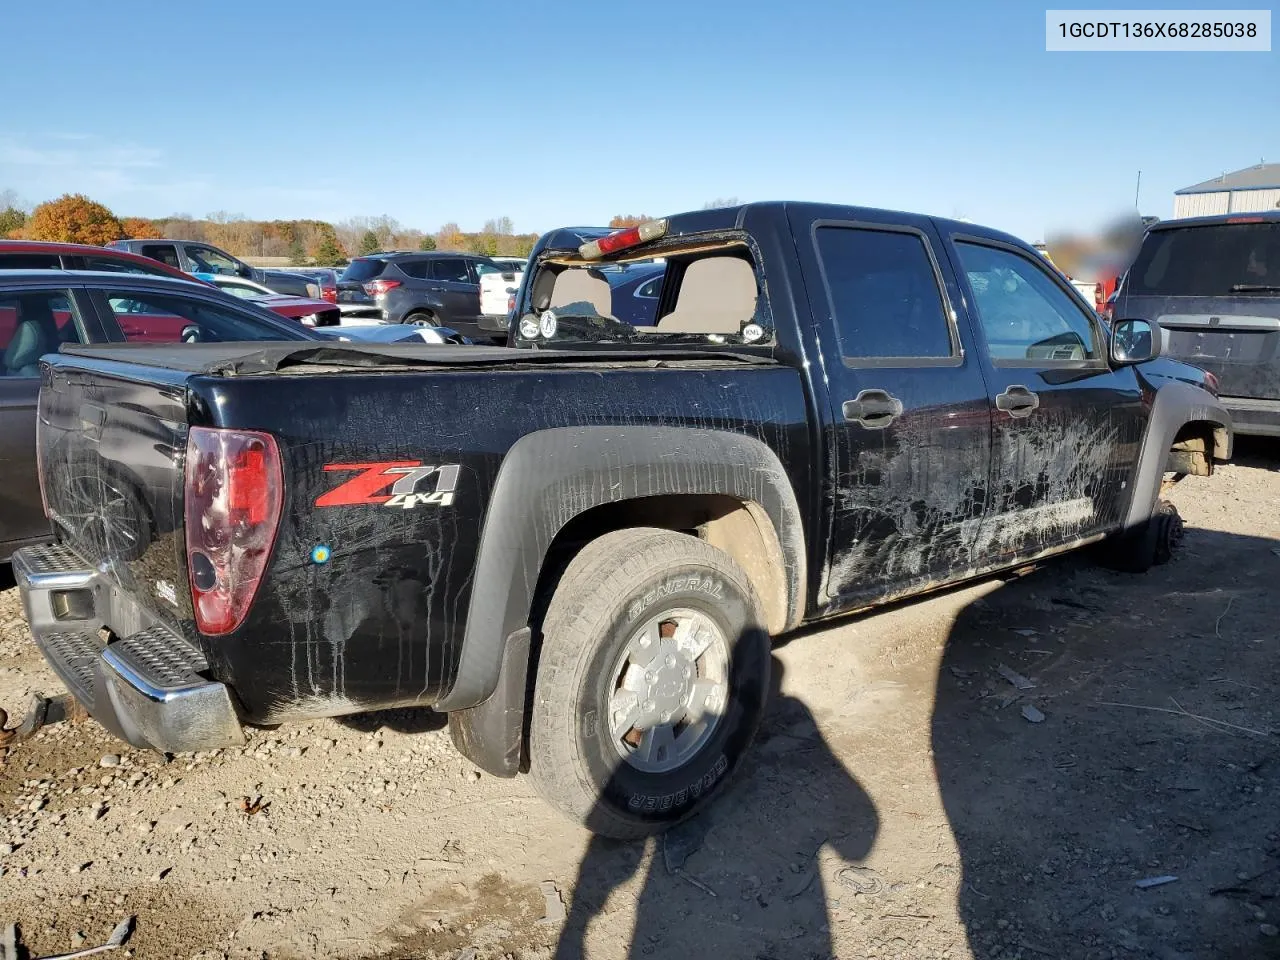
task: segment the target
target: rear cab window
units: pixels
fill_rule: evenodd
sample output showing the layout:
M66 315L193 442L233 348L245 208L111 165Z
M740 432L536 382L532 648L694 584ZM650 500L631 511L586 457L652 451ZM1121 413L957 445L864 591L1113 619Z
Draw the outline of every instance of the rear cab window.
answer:
M1242 217L1241 222L1156 229L1148 233L1126 278L1124 293L1137 296L1212 297L1263 295L1280 296L1280 222L1248 222Z
M722 232L703 236L695 233L677 236L598 260L584 261L575 250L548 250L528 265L534 272L514 327L516 345L639 344L650 346L686 344L704 347L719 345L771 345L774 341L773 323L761 290L756 257L745 235L729 236Z

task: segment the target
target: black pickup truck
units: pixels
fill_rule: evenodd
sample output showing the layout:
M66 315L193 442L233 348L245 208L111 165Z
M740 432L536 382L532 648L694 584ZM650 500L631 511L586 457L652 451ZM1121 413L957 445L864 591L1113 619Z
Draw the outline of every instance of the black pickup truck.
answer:
M1068 282L1022 241L966 223L845 206L767 203L678 215L621 232L561 229L540 239L519 293L508 347L234 344L69 346L44 360L38 424L42 484L59 543L18 551L13 562L35 639L69 688L106 727L135 744L179 752L242 742L243 726L424 704L447 714L456 746L482 768L500 776L528 770L546 799L595 831L624 838L659 831L704 805L740 763L767 703L771 634L1097 542L1104 560L1138 570L1167 557L1180 524L1158 495L1166 472L1206 474L1231 452L1231 421L1196 368L1160 357L1153 324L1118 320L1109 334ZM652 316L615 318L609 276L642 261L662 265Z

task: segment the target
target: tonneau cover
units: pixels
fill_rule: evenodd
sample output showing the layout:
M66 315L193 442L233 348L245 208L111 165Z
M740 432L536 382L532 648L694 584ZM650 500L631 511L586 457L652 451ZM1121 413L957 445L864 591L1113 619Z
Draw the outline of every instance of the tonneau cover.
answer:
M429 367L511 366L521 364L647 364L686 361L714 361L773 364L773 358L756 354L718 350L664 349L629 350L625 349L554 350L445 344L409 343L377 344L344 343L340 345L296 342L280 342L62 345L62 354L200 374L240 376L270 373L302 365L375 369Z

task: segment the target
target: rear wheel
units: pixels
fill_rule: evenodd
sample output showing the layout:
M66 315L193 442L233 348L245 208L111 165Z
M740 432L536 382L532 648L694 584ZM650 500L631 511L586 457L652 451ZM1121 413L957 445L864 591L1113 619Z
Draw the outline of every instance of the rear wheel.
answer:
M567 568L546 612L530 727L530 770L540 794L567 815L599 834L626 840L660 832L704 807L735 771L759 726L769 689L770 645L747 577L729 556L694 537L657 529L639 528L609 533L585 547Z
M406 325L423 326L433 327L437 325L435 318L431 313L424 311L415 311L405 316L401 322Z

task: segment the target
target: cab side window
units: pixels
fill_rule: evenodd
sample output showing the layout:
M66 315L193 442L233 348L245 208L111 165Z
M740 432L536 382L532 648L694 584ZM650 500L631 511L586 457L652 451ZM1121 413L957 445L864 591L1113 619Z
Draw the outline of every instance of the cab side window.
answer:
M959 356L934 262L924 237L917 232L863 227L823 226L816 231L816 243L829 305L840 337L841 355L848 361L879 361L896 358L944 360Z
M1101 355L1093 324L1080 306L1054 280L1046 269L1028 258L1007 249L961 241L956 245L993 362L997 365L1033 361L1038 364L1056 361L1076 362L1098 359Z
M33 291L0 295L0 375L8 377L39 377L39 359L43 354L56 352L63 343L86 343L83 324L70 293L66 291Z

